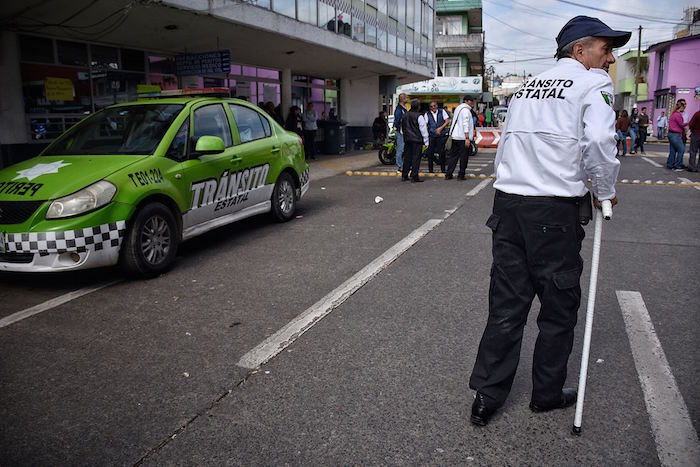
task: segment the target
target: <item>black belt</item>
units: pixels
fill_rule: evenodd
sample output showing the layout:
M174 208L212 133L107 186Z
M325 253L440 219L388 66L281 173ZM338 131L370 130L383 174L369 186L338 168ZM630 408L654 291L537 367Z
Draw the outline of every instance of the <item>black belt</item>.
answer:
M668 133L676 134L680 134L678 135L682 134L680 132L670 131L669 129Z
M570 197L548 196L531 196L507 193L496 189L496 197L500 198L516 200L529 201L555 201L568 203L573 204L578 204L582 197Z

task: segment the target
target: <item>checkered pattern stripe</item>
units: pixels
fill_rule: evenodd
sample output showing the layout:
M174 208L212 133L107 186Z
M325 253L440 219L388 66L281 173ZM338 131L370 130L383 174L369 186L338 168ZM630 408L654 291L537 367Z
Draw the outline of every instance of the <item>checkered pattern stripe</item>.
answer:
M10 233L6 234L6 251L20 253L38 253L42 256L54 253L77 252L86 252L89 248L98 251L108 248L119 246L126 230L126 221L118 221L113 223L82 229L58 232Z
M300 181L302 186L306 185L309 181L309 169L307 168L302 174Z

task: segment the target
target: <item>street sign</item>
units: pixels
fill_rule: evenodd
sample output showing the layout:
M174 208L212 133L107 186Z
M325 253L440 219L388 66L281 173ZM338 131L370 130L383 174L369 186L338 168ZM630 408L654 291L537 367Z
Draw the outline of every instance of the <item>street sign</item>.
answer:
M192 54L183 54L175 56L175 61L176 75L183 76L228 73L230 72L230 51L225 50L202 53Z

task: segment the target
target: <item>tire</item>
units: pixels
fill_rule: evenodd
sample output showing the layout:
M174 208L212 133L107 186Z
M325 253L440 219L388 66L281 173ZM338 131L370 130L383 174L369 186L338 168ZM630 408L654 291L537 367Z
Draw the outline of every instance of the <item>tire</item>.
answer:
M294 215L296 208L296 189L294 180L288 172L282 172L278 178L273 191L271 200L272 206L271 214L276 221L281 222L285 222L291 219Z
M127 274L139 277L154 277L165 272L171 268L175 260L180 240L180 235L178 229L178 224L172 212L164 205L160 203L150 203L138 211L133 217L121 251L121 265Z
M378 156L380 162L385 165L391 165L395 163L395 156L393 157L392 158L393 154L388 152L386 148L382 147L379 151Z

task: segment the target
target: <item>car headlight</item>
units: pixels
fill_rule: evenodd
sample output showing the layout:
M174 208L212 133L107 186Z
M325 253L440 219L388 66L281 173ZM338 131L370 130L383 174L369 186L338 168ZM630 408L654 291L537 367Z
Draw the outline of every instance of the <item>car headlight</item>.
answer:
M117 190L116 186L107 181L102 180L77 192L62 198L57 199L50 205L46 215L46 219L53 219L69 217L85 213L94 210L111 202Z

